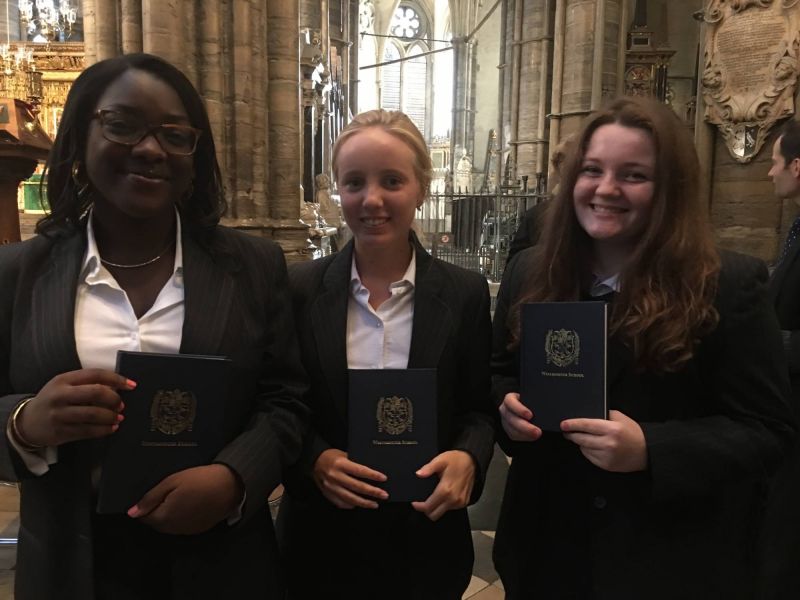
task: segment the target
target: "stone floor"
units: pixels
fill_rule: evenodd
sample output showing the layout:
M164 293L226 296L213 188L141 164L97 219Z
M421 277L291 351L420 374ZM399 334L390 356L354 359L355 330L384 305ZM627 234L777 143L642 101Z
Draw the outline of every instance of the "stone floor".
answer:
M19 498L16 485L0 484L0 600L9 600L13 598L13 588L14 570L16 559L16 550L14 544L4 543L16 538L19 522L19 516L18 512Z
M475 554L472 580L463 597L464 600L500 600L504 598L502 585L494 569L491 558L491 553L494 537L494 526L507 471L505 457L498 451L495 456L487 478L485 493L479 503L470 508L470 519L475 529L472 534ZM0 483L0 600L13 600L13 583L16 552L14 546L5 542L16 537L19 523L18 505L19 499L17 488L13 485Z

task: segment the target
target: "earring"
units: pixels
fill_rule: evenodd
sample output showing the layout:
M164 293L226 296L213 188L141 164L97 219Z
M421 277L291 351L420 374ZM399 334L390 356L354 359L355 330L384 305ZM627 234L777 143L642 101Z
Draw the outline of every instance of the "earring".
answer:
M81 169L82 165L81 162L76 160L73 164L71 171L71 176L76 188L76 193L79 200L83 200L90 192L90 185L88 181L82 182L81 179Z

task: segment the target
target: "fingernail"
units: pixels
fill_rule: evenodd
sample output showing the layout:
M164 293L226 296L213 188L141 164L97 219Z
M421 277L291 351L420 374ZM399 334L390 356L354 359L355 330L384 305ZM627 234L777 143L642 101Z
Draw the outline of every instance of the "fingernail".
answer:
M119 427L119 423L112 425L111 428L112 433L117 431Z
M124 410L125 408L125 403L121 401L119 410L120 412Z
M137 387L137 383L135 381L128 379L126 379L126 385L129 390L133 390Z
M124 420L125 419L124 415L118 413L116 416L117 422L117 424Z
M127 512L127 515L132 518L136 518L139 514L140 511L138 505L134 505L134 506L130 508Z

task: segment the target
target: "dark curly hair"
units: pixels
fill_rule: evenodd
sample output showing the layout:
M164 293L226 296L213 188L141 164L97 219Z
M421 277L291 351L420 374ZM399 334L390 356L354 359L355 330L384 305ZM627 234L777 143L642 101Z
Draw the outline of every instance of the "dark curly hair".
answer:
M109 86L128 70L137 69L148 73L167 84L177 93L185 108L192 126L203 131L194 154L194 175L192 197L181 201L180 208L183 222L188 231L198 234L210 232L217 224L227 208L211 127L203 100L187 77L174 66L159 57L143 53L136 53L119 56L98 62L83 71L73 84L66 100L57 134L48 158L42 183L47 185L47 197L51 210L36 226L37 233L53 236L66 234L78 227L80 220L92 203L91 194L78 195L78 183L73 180L72 171L74 165L84 163L89 128L98 100Z

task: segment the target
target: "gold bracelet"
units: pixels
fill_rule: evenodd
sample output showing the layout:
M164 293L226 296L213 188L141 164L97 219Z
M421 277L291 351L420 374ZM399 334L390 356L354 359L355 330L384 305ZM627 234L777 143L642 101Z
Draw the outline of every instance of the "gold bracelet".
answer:
M15 442L24 450L34 452L40 450L46 446L33 444L26 440L21 434L18 425L17 420L24 407L35 397L30 397L21 401L15 408L12 413L10 421L10 429Z

